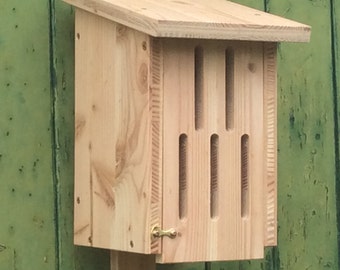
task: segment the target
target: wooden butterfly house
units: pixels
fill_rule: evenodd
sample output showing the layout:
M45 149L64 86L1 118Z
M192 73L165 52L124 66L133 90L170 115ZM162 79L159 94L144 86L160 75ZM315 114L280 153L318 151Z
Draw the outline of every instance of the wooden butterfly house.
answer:
M75 203L74 240L76 244L145 254L156 254L158 263L251 259L264 257L264 246L276 245L276 212L277 206L276 191L277 146L276 131L276 54L278 42L308 42L310 34L309 26L223 0L64 0L76 7L75 47Z

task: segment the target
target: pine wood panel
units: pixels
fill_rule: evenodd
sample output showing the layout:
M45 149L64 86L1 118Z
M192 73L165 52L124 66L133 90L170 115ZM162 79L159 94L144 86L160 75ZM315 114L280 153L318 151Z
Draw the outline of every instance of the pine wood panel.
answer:
M274 43L265 43L264 46L264 104L264 141L265 139L264 148L264 160L265 164L264 173L264 187L265 197L264 195L265 202L264 204L266 208L264 213L265 217L264 236L265 246L277 246L277 61L276 57L277 53L277 45Z
M143 253L151 253L150 246L151 185L151 167L152 153L151 146L153 142L151 138L151 117L148 110L152 105L149 101L149 40L146 35L127 28L86 12L78 10L76 20L76 113L75 117L76 127L75 150L75 243ZM153 208L157 207L159 197L155 196L153 200ZM157 244L153 249L157 250Z
M222 0L214 0L207 2L204 0L192 1L186 0L178 1L168 0L164 1L150 0L136 0L132 1L114 0L105 1L101 0L64 0L68 3L109 19L123 24L153 36L164 37L202 38L248 40L265 41L297 41L301 42L309 40L310 30L308 26L256 10L230 2Z
M263 178L264 158L261 153L263 148L263 73L262 44L241 43L236 45L232 43L167 40L164 43L164 102L164 158L163 221L163 228L177 228L179 235L176 239L163 238L163 250L159 262L221 260L248 258L260 258L263 254ZM211 138L214 134L219 136L219 149L217 157L220 163L217 169L218 179L218 215L213 218L210 212L211 196L210 172L213 168L209 167ZM233 99L234 126L226 131L226 85L225 56L227 47L231 49L234 55L233 89L234 95ZM248 213L242 217L241 178L241 137L245 134L249 135L249 181L246 185L248 196L244 204L248 204ZM195 67L195 48L199 44L203 49L202 69ZM196 96L197 83L202 83L201 97ZM180 140L184 133L187 137L187 142L181 147ZM185 171L185 183L180 183L181 171ZM181 189L185 189L185 198L180 198ZM204 78L202 82L197 82L196 75ZM181 150L185 153L185 161L181 160ZM197 112L197 101L203 104ZM195 115L201 118L199 128Z

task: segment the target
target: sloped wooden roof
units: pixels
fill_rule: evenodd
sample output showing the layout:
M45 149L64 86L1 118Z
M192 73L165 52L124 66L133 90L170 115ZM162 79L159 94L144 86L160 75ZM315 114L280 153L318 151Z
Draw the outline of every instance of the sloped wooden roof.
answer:
M224 0L63 0L66 2L75 6L148 34L157 37L190 38L215 39L241 40L264 41L274 41L305 42L309 41L310 35L310 27L300 23Z

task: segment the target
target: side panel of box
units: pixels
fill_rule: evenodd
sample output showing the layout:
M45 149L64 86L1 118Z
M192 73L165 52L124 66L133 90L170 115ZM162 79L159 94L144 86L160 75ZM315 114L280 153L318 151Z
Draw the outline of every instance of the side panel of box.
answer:
M151 38L150 45L150 96L151 128L151 135L152 153L151 166L152 170L151 175L152 182L151 183L151 214L150 218L151 226L151 231L154 227L158 226L162 227L162 205L163 167L162 169L163 163L163 49L161 40L157 38ZM161 254L161 239L152 237L151 242L151 254Z
M277 63L276 59L277 51L277 43L264 43L264 129L265 149L264 153L265 169L264 167L265 173L264 189L265 195L264 199L265 211L265 227L264 225L265 246L273 246L277 245Z
M75 244L142 253L151 253L150 229L158 214L151 213L151 201L153 205L153 212L157 211L160 196L154 196L151 200L152 183L152 175L151 171L152 157L151 114L149 110L152 106L150 100L150 40L148 36L100 17L77 9L76 16L76 73L75 114L76 124L75 147ZM153 252L157 252L157 242L153 247Z

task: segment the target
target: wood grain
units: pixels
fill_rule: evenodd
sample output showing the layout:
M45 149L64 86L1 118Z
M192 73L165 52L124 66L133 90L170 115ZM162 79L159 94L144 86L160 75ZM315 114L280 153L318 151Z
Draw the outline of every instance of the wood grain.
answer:
M275 237L275 221L276 193L268 189L268 182L275 181L275 113L273 109L275 86L275 76L272 71L275 66L275 45L264 51L263 43L186 40L155 39L135 30L81 10L77 10L76 22L76 77L75 172L76 176L75 217L75 240L78 244L143 253L162 253L157 257L158 263L249 259L262 257L264 244ZM157 239L149 237L153 226L160 226L165 229L174 228L179 232L176 239Z
M263 210L263 169L264 165L263 146L263 50L262 43L245 43L165 40L163 45L164 55L164 131L164 144L163 176L164 185L163 192L163 228L176 228L180 235L175 239L163 238L163 251L157 262L180 262L226 260L257 258L263 257ZM249 135L249 165L248 185L249 195L245 203L249 204L247 215L241 217L241 137L245 134ZM233 85L234 99L233 97L234 127L228 131L225 125L226 113L226 85ZM211 170L217 170L218 215L212 217L211 212L210 184ZM200 127L195 126L197 80L194 76L202 76L202 92L199 101L204 104L198 116L202 118ZM226 49L232 49L234 56L233 84L226 84ZM179 205L181 201L178 191L180 187L180 173L185 170L186 201L181 202L186 204L187 211L181 217ZM210 142L213 135L219 137L218 163L217 168L211 168L210 151ZM202 47L202 67L195 71L195 49L198 46ZM179 149L179 139L183 133L187 136L186 149ZM181 151L185 151L186 159L185 164L181 164Z
M273 105L275 80L273 73L268 73L273 64L274 47L264 56L263 43L159 39L150 38L144 34L81 10L77 10L76 23L76 61L75 192L75 240L77 244L143 253L157 253L158 263L227 260L259 258L263 255L264 242L269 238L268 231L277 229L274 225L266 226L267 218L273 223L275 216L267 214L276 207L276 195L272 192L267 197L267 169L275 176L275 168L266 165L275 163L275 155L268 161L268 153L273 156L275 116ZM156 225L165 229L174 228L179 232L176 239L158 239L150 237L150 231Z
M187 0L176 1L172 0L159 1L155 0L133 0L129 1L119 0L64 0L66 2L83 9L153 36L162 37L170 37L214 39L244 40L267 41L285 41L304 42L309 40L310 32L310 27L306 25L291 21L280 17L223 0L212 0L208 2L204 0L193 1Z
M264 144L265 148L264 155L265 168L264 177L264 190L265 194L264 199L265 213L265 229L264 233L265 237L264 241L266 246L277 246L277 70L277 58L276 60L277 47L275 43L265 43L264 46L264 122L264 138L265 142Z
M150 45L149 36L81 10L77 10L76 21L76 118L75 158L75 242L78 244L143 253L151 253L150 233L151 221L157 222L154 211L159 218L159 203L160 197L157 193L160 187L159 182L152 187L152 176L150 162L155 174L153 184L158 176L156 167L161 165L153 160L159 156L159 150L152 151L152 145L159 147L159 133L158 128L160 120L156 121L157 113L149 114L150 108L156 106L149 99L150 57ZM152 133L158 134L157 138L152 139ZM156 89L152 95L158 96ZM157 252L157 244L152 251Z
M162 183L163 172L162 168L163 162L163 154L162 150L163 146L163 68L163 53L162 44L159 39L152 38L150 41L150 89L151 135L152 154L151 161L151 202L150 225L150 230L156 226L162 226L162 193L163 181ZM153 238L151 240L151 253L156 254L161 253L161 239Z

